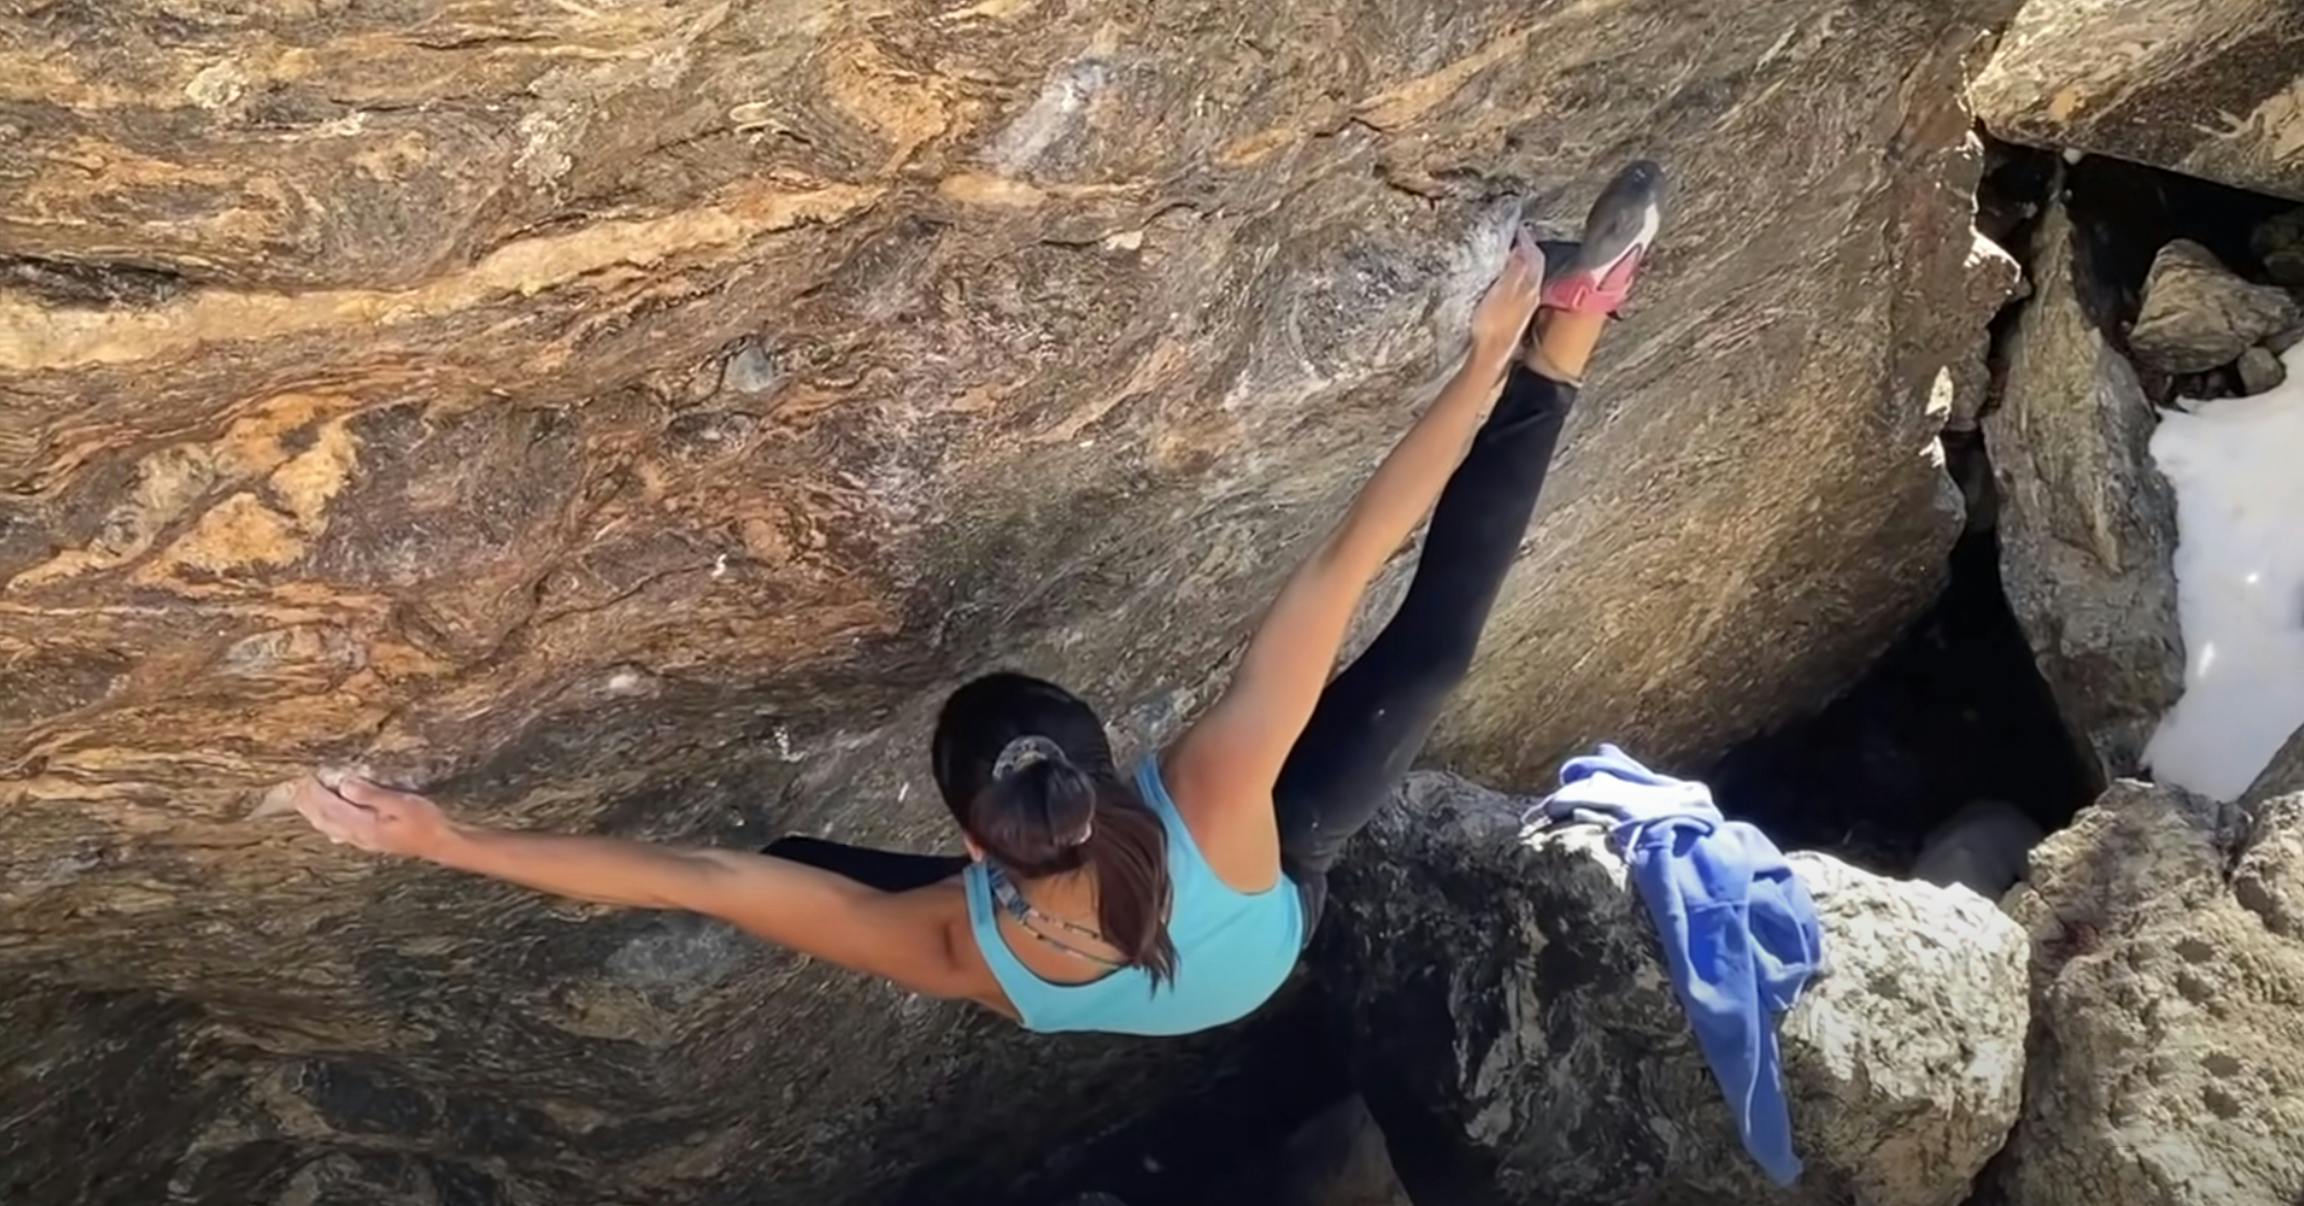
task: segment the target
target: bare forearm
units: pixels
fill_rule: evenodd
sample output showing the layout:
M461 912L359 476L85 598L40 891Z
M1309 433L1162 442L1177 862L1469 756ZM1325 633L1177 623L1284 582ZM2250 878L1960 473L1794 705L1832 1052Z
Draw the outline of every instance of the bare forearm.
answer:
M612 838L512 831L454 823L432 800L345 774L328 785L311 775L297 782L292 803L328 837L368 851L417 858L560 896L603 904L655 909L681 909L719 918L761 938L938 995L966 995L972 985L957 963L949 937L952 894L887 894L823 869L743 850L668 846Z
M1407 434L1398 442L1365 484L1319 554L1335 570L1363 581L1371 579L1417 528L1434 505L1496 401L1512 359L1513 349L1475 344L1460 369Z
M423 857L441 865L514 883L536 890L588 902L653 909L690 908L700 882L715 873L705 853L614 838L500 830L454 824Z

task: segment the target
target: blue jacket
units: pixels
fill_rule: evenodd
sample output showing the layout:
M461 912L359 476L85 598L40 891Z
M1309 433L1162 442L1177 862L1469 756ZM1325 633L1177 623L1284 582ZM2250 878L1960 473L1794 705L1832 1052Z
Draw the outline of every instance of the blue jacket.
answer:
M1774 1015L1790 1008L1822 962L1822 934L1811 897L1773 843L1753 825L1725 820L1704 785L1655 774L1610 744L1596 755L1570 760L1561 770L1562 787L1542 805L1547 817L1610 821L1661 940L1670 975L1703 1052L1735 1114L1746 1149L1776 1184L1791 1185L1800 1173L1781 1083Z

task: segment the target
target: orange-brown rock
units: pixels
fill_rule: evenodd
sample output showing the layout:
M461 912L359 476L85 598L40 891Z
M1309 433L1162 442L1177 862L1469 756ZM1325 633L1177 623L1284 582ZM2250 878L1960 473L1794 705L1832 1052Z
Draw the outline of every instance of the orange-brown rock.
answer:
M1972 370L2007 261L1977 248L1969 221L1977 165L1959 82L2001 0L1906 6L1803 0L1696 9L1664 0L1406 5L696 2L18 0L0 5L0 917L1 1073L0 1197L15 1201L854 1202L982 1190L1053 1140L1128 1114L1199 1074L1220 1044L1045 1043L680 919L594 913L419 867L361 861L253 807L265 789L315 762L364 761L486 821L750 844L793 830L916 847L948 840L921 787L923 725L942 688L1004 662L1076 683L1139 745L1195 707L1286 568L1443 377L1520 197L1558 229L1619 160L1655 154L1680 178L1679 218L1635 311L1609 342L1482 660L1436 751L1451 763L1523 785L1588 737L1621 737L1662 754L1710 749L1823 698L1929 597L1957 519L1935 457L1941 414Z

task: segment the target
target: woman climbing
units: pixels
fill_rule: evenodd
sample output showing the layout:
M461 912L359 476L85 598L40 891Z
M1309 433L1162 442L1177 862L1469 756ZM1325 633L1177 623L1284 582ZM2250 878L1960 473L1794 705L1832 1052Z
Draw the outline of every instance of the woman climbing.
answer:
M932 747L933 774L971 853L966 859L884 853L795 837L757 853L489 829L449 821L431 801L347 776L299 784L295 804L324 834L367 850L411 856L584 901L707 913L769 941L937 996L972 1000L1036 1030L1178 1035L1229 1022L1255 1009L1285 981L1321 912L1327 870L1409 769L1449 693L1469 669L1485 619L1516 553L1588 359L1603 326L1623 301L1660 224L1661 170L1645 161L1621 171L1591 210L1581 244L1554 247L1554 264L1522 237L1474 313L1466 362L1369 479L1333 531L1288 580L1255 632L1225 693L1166 750L1124 776L1093 710L1061 687L1015 674L992 675L960 687L943 706ZM1368 585L1429 512L1432 521L1408 595L1380 635L1340 676L1328 676Z

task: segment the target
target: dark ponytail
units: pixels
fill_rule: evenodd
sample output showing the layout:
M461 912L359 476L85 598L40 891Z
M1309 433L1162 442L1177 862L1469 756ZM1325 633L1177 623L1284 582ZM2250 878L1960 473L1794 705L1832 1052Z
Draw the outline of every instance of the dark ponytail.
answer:
M948 808L965 831L1006 871L1025 880L1090 869L1096 886L1097 930L1128 962L1149 972L1155 984L1173 979L1177 957L1166 927L1172 898L1165 826L1117 771L1103 724L1085 702L1056 685L1020 674L1002 673L979 678L954 691L941 710L932 749L934 776Z

